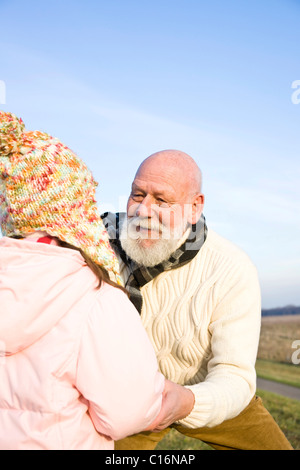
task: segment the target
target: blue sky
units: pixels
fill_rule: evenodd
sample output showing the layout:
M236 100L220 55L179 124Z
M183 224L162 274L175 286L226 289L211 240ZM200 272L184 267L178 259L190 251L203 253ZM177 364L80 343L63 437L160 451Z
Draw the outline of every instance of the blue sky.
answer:
M0 108L22 117L28 129L39 129L58 137L84 159L99 182L98 198L100 210L124 210L132 179L140 162L154 151L175 148L188 152L197 162L204 173L205 213L209 226L247 251L258 269L262 290L263 308L292 304L300 305L300 137L300 90L291 86L300 79L300 0L209 0L156 0L56 1L51 2L0 0L1 33L0 38ZM5 104L3 98L3 82L5 86Z

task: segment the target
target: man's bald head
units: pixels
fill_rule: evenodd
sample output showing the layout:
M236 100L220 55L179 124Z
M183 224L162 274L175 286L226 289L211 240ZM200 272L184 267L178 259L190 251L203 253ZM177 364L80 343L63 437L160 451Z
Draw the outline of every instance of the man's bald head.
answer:
M182 151L169 149L171 150L165 150L159 151L151 155L143 161L137 171L136 176L142 173L148 172L150 174L157 172L163 176L176 178L178 182L182 183L188 187L188 194L193 195L202 192L202 174L200 169L192 157Z

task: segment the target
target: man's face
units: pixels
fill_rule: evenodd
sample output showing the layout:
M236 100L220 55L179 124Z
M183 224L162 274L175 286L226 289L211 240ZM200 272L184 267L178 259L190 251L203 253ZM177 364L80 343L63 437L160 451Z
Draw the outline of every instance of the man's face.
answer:
M190 209L187 197L185 185L178 178L179 174L174 174L174 170L170 169L163 175L153 172L151 169L147 171L140 170L132 184L132 188L127 207L127 215L132 229L131 236L139 241L140 246L146 248L157 244L159 240L179 240L187 229Z
M122 247L130 258L145 266L154 266L166 259L175 251L187 230L189 224L195 223L195 205L196 195L191 195L190 179L182 169L175 165L166 165L163 159L152 159L145 161L141 166L133 182L127 206L127 220L123 225L120 237ZM196 216L199 218L202 212Z

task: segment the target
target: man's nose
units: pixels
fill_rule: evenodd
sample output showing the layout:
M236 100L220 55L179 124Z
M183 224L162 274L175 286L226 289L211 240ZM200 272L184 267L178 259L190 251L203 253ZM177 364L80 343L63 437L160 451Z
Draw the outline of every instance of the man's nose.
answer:
M152 215L152 200L150 196L148 194L138 206L136 210L136 216L139 217L151 217Z

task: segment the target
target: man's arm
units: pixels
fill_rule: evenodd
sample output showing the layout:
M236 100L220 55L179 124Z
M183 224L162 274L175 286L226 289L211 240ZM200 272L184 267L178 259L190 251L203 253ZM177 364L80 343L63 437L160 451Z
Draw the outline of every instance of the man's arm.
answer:
M220 424L225 420L233 418L242 412L254 396L256 389L256 380L255 365L259 340L261 316L260 289L256 269L250 264L245 263L232 274L230 283L226 283L226 289L220 290L220 300L213 313L209 329L211 336L211 357L207 365L207 375L202 383L184 386L193 391L195 398L194 408L187 418L180 420L178 424L191 428L208 426L212 427Z
M220 300L213 313L210 326L212 355L208 363L208 372L203 382L192 385L182 386L168 383L170 389L166 391L163 407L160 414L161 422L155 426L157 431L175 422L190 428L195 428L207 426L211 427L236 416L247 406L254 394L256 386L255 363L259 338L261 310L260 301L260 290L256 271L252 265L237 270L231 283L226 283L226 289L220 289ZM195 398L194 406L190 400L191 396L187 394L188 391L192 392Z

